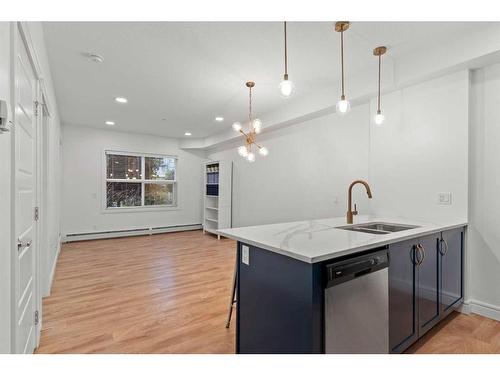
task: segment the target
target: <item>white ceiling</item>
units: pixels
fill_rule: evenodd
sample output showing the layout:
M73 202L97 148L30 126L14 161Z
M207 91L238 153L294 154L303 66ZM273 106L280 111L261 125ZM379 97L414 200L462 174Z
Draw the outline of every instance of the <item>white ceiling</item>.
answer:
M46 22L44 29L59 110L63 123L77 125L108 128L103 122L110 119L116 122L115 130L184 138L185 131L190 131L194 137L205 137L228 129L233 121L243 120L247 117L248 93L244 85L248 79L256 82L254 93L254 113L259 115L293 103L280 97L278 87L283 75L283 26L281 22L204 22L190 23L166 22ZM394 23L356 22L345 35L346 74L348 86L349 75L368 68L376 68L376 60L372 55L372 48L381 44L389 47L388 58L395 59L416 49L423 49L429 43L437 43L450 38L454 38L475 27L473 23L432 23L400 22ZM288 24L289 56L289 73L297 88L295 99L306 96L316 90L332 87L332 102L336 101L339 72L339 37L333 30L333 23L317 22L293 22ZM97 64L84 56L91 51L104 56L104 63ZM115 96L124 96L130 101L124 105L113 102ZM223 116L226 121L219 123L214 121L215 116Z

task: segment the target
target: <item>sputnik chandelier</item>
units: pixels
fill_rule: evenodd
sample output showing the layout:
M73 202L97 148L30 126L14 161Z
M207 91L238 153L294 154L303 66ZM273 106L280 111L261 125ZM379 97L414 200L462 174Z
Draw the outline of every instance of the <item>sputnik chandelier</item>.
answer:
M254 146L257 148L260 155L264 156L268 155L268 149L260 145L255 142L256 135L260 133L262 129L262 122L258 118L254 119L252 117L252 89L255 85L255 82L250 81L245 83L249 90L249 128L248 132L243 131L241 123L237 122L233 123L232 127L236 131L240 133L244 136L245 145L238 147L238 151L239 155L245 158L250 162L255 162L255 155L253 151Z

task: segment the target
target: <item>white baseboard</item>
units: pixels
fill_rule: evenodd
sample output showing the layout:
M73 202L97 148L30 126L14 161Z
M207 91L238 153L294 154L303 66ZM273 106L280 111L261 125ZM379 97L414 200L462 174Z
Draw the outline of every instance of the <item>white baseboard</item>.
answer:
M202 229L202 224L191 224L189 225L180 225L164 227L148 228L144 228L125 230L108 231L102 232L80 233L66 234L63 239L63 242L70 242L90 240L115 238L133 236L150 235L163 233L198 230Z
M489 304L483 302L472 300L470 300L463 303L459 311L467 314L474 313L495 320L500 321L500 307Z
M60 235L57 247L58 245L57 249L51 269L48 282L47 289L44 294L44 297L50 296L51 292L51 288L53 283L53 280L57 264L61 248L62 238Z

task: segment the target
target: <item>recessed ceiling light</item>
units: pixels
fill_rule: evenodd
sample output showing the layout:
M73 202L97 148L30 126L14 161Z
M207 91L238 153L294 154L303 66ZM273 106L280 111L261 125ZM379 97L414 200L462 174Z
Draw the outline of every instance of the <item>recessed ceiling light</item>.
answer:
M190 136L193 134L190 132L185 132L185 136Z
M98 54L94 53L89 53L87 54L88 58L97 63L102 63L104 60L102 56Z
M220 122L224 121L224 117L218 116L215 118L215 121Z
M129 101L126 98L122 97L115 97L115 101L119 103L126 103Z
M115 122L113 121L105 121L105 124L111 126L115 125Z

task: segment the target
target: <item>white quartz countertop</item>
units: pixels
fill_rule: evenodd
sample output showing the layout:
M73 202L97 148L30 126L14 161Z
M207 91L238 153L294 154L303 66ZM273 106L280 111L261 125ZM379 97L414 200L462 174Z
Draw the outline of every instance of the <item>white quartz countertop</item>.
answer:
M341 217L273 224L224 229L217 231L223 236L237 240L241 242L300 260L309 263L315 263L389 244L467 225L465 221L459 221L443 223L434 223L422 222L400 218L390 218L367 216L355 216L353 225L372 222L410 225L419 227L388 234L372 234L339 229L338 227L347 225L345 217Z

